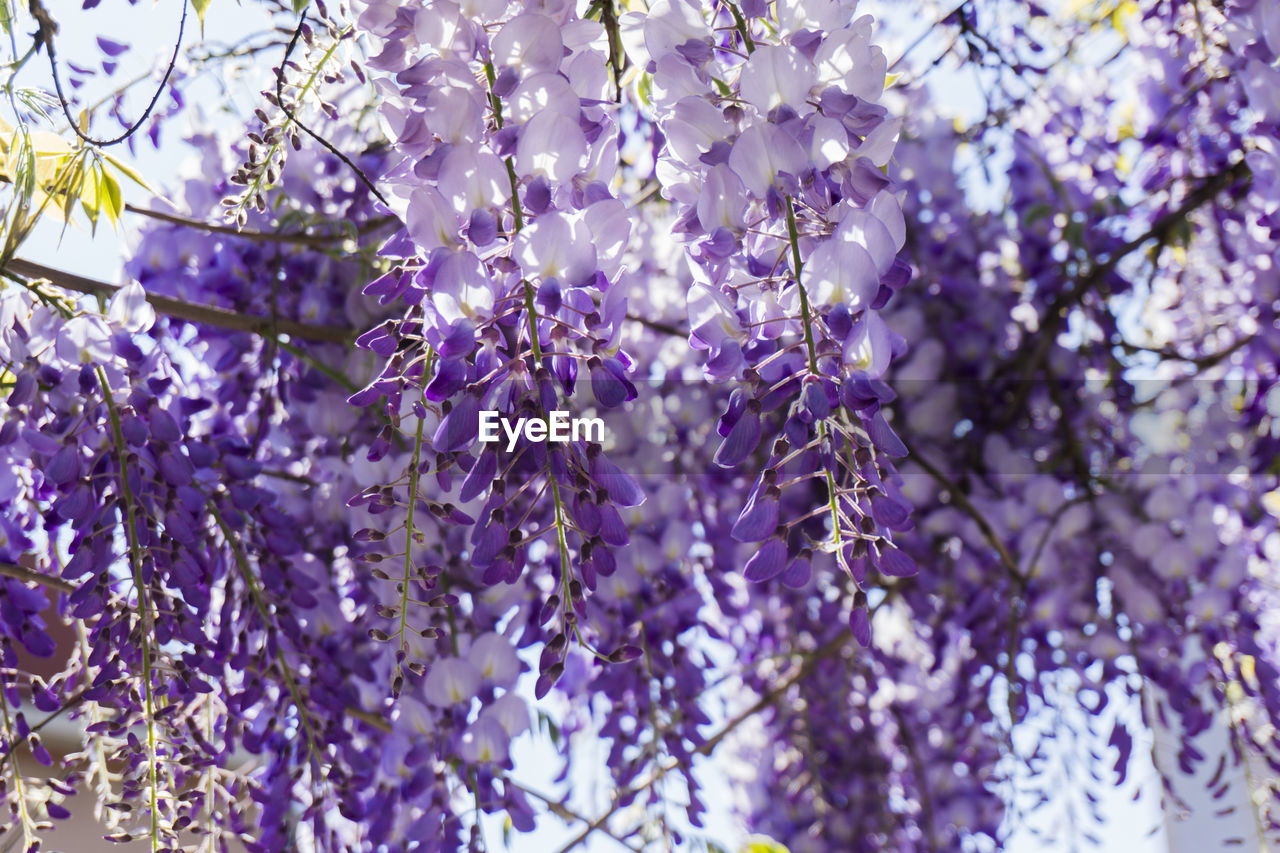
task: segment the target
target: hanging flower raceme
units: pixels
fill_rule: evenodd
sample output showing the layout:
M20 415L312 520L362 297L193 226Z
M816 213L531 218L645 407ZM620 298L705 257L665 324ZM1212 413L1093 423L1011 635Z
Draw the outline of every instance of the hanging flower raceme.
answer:
M759 544L742 571L749 581L806 576L813 548L832 552L857 589L865 588L870 567L886 578L915 574L915 564L893 544L892 533L908 525L909 506L897 486L892 459L906 452L881 410L894 396L879 379L904 343L891 333L878 312L908 279L908 266L896 256L906 241L902 210L882 169L891 155L898 125L877 102L885 85L886 61L872 39L870 17L853 18L851 3L777 10L777 25L766 25L767 5L701 7L674 0L622 18L626 44L652 95L652 113L667 141L656 170L664 194L675 205L694 276L687 293L690 344L705 353L705 375L713 381L733 380L737 386L721 421L716 465L756 471L756 480L730 532L733 540ZM851 618L866 624L861 605Z
M14 382L5 402L3 466L14 475L1 514L19 527L5 536L37 573L62 578L52 586L64 595L58 607L78 620L80 650L71 667L48 684L26 680L14 657L14 640L27 654L51 658L58 649L46 631L44 596L9 584L0 654L6 662L5 701L17 708L21 689L29 690L42 712L94 708L91 732L103 784L120 783L125 812L112 821L120 839L144 830L127 812L141 805L157 840L175 840L182 824L201 818L202 804L174 802L165 792L183 788L200 774L195 768L219 757L214 743L227 734L226 706L209 696L225 665L204 634L204 623L220 573L218 535L202 523L206 509L219 500L201 490L211 479L240 480L211 444L187 440L183 425L210 405L195 388L185 389L167 355L154 347L143 350L132 337L151 329L156 316L135 283L115 294L105 316L81 313L71 303L6 289L0 296L7 323L0 356ZM32 749L38 760L49 755L32 734ZM38 517L21 512L23 505L46 507ZM56 802L46 808L51 816L67 816ZM123 772L109 768L107 761L123 761ZM187 736L189 726L202 734L194 741Z
M521 645L544 641L536 692L543 696L563 673L572 645L583 644L604 662L632 658L626 637L591 625L586 599L619 565L615 550L632 542L621 513L645 500L635 480L602 452L599 435L554 444L502 430L537 423L546 439L555 412L612 409L635 397L630 358L618 345L628 302L620 268L632 224L613 186L619 158L617 107L608 100L608 49L603 26L568 9L490 3L463 11L446 4L392 13L388 4L364 5L360 19L383 43L371 66L383 75L384 113L404 162L383 179L406 229L381 250L392 269L364 291L399 313L357 341L386 360L384 371L351 400L383 410L391 423L374 455L404 446L404 473L396 483L371 485L356 501L379 515L370 559L402 547L403 573L374 572L400 584L379 612L391 618L402 661L408 658L405 622L421 630L449 611L449 624L425 629L449 643L458 629L456 590L475 591L466 620L478 624L484 619L483 590L504 586L527 590L518 637ZM464 750L468 756L499 755L490 736L479 731ZM403 683L398 663L395 690Z

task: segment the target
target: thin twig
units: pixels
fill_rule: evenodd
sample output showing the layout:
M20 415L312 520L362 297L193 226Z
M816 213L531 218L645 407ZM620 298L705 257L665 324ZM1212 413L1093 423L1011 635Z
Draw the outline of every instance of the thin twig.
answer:
M889 709L897 724L899 737L910 758L921 810L920 819L924 824L923 833L930 851L938 850L935 834L935 818L928 783L929 777L916 745L915 739L909 727L907 718L898 705L893 703Z
M30 726L30 732L38 734L47 726L59 719L63 714L76 708L84 699L90 688L85 688L68 697L57 709L49 713L40 721ZM16 750L11 749L5 754L0 756L0 773L4 770L11 755L15 754Z
M1188 194L1179 206L1156 219L1147 231L1123 244L1103 261L1075 280L1072 286L1055 298L1041 318L1036 336L1027 338L1007 363L1021 366L1022 378L1013 401L1002 418L999 426L1007 426L1020 415L1031 393L1031 378L1044 363L1057 339L1059 330L1066 321L1070 308L1080 303L1123 259L1152 239L1162 240L1193 211L1216 198L1220 192L1250 173L1245 161L1241 160L1229 168L1207 178ZM1034 341L1029 353L1028 344Z
M238 228L233 225L224 225L144 207L126 202L123 207L124 211L174 225L212 233L238 237L254 242L282 243L300 245L320 250L332 248L335 242L353 234L357 237L367 236L388 225L399 221L395 215L386 215L372 218L352 232L329 234L314 234L303 231L264 231ZM53 187L43 187L47 194L65 197L66 191ZM12 184L12 178L0 173L0 185Z
M1257 337L1256 333L1240 337L1227 347L1214 353L1198 356L1188 356L1167 348L1157 348L1133 344L1126 341L1121 341L1114 344L1130 354L1149 353L1158 356L1161 360L1172 361L1180 361L1202 370L1215 366L1231 357L1236 352L1252 343Z
M502 776L504 783L544 803L550 812L563 820L591 825L592 820L570 808L563 800L559 800L530 788L514 780L509 776ZM624 838L613 832L606 827L600 827L599 831L625 848L636 853L638 849L627 843Z
M1027 582L1010 553L990 523L957 485L919 452L911 452L910 458L948 492L951 502L967 514L976 523L983 535L995 550L1008 573L1020 587L1025 589Z
M69 103L64 94L57 64L54 40L58 27L42 4L41 0L30 0L30 10L40 25L35 37L37 47L42 43L46 45L56 92L63 112L73 132L86 143L100 148L114 145L129 139L151 115L166 87L174 69L181 49L190 3L186 0L182 0L183 6L177 38L169 61L159 86L142 115L119 136L109 139L94 139L81 130L78 123L71 113Z
M328 141L300 121L286 103L283 90L285 73L291 55L304 30L307 10L303 9L297 26L284 54L276 79L276 98L280 108L291 122L349 167L383 205L390 207L389 202L372 181L355 163Z
M649 319L636 314L628 313L626 319L663 334L678 337L687 337L688 332L673 324Z
M765 693L753 704L733 718L694 750L693 754L709 757L714 749L731 733L753 716L777 702L789 689L811 673L818 663L845 648L850 638L848 632L843 630L828 642L808 653L809 655L794 673ZM653 785L681 763L677 759L655 770L647 777L614 796L612 805L599 817L593 821L581 832L560 849L559 853L566 853L584 842L592 833L603 830L611 817L637 794Z

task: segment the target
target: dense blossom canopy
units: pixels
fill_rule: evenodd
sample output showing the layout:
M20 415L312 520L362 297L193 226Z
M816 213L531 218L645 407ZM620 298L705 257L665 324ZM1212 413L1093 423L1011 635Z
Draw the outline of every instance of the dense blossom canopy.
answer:
M35 216L120 215L119 163L83 121L60 149L45 139L40 97L11 99L0 331L0 781L16 850L54 849L74 799L96 798L104 836L161 850L480 850L496 814L511 840L559 821L574 847L604 837L633 850L727 843L703 829L708 799L728 796L746 828L800 851L997 849L1045 809L1069 809L1083 837L1097 834L1100 791L1123 783L1150 728L1174 739L1173 760L1155 761L1172 810L1188 778L1224 797L1233 768L1247 771L1246 826L1275 830L1268 779L1280 771L1280 425L1280 252L1280 2L1169 0L1051 6L983 0L905 10L836 0L712 2L319 0L291 20L273 78L247 128L193 132L198 169L149 209L119 287L66 275L18 256ZM540 423L563 411L604 422L604 440L483 442L482 411ZM200 69L166 70L144 124L156 142ZM564 794L530 786L516 752L535 741L562 754ZM56 32L38 1L28 22L57 70ZM979 87L984 114L960 117L946 101L963 85ZM77 746L50 751L46 731L71 721ZM608 782L604 801L575 796L599 766ZM128 45L99 37L108 76ZM73 60L61 99L93 76ZM111 113L127 130L132 102L117 95ZM1204 733L1225 727L1227 748L1206 751Z

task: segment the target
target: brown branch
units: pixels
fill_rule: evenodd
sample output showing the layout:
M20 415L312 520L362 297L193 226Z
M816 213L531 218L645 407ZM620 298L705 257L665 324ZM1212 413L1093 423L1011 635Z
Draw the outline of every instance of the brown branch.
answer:
M36 583L63 593L70 593L77 589L76 585L60 578L44 574L40 572L17 565L4 562L0 562L0 576L4 576L30 583Z
M695 749L692 754L709 757L714 749L731 733L746 721L758 713L771 706L793 686L809 675L818 663L845 648L851 638L847 630L841 630L836 636L821 646L807 653L809 657L790 675L765 693L754 703L725 724L713 735ZM559 853L566 853L581 844L594 832L605 831L608 820L637 794L655 784L680 764L680 760L675 760L658 768L647 777L614 796L612 805L581 832L561 848Z
M682 329L675 325L642 317L636 314L628 313L626 319L666 335L681 337L686 337L688 334L687 330Z
M846 646L852 634L843 630L831 640L811 652L809 656L795 673L765 693L752 705L729 721L715 734L702 743L693 751L697 754L709 757L711 753L725 737L751 717L772 705L789 689L811 673L818 663L826 659Z
M320 250L332 247L334 242L350 235L346 233L324 234L313 234L302 231L264 231L240 228L233 225L218 224L176 214L159 211L126 202L123 207L124 211L177 226L213 233L242 238L250 241L301 245ZM353 231L354 237L366 236L398 220L395 215L385 215L371 219ZM48 195L65 197L66 191L51 185L41 187ZM9 184L13 181L8 175L0 174L0 184Z
M1115 344L1129 354L1144 353L1154 354L1162 360L1184 362L1198 369L1205 369L1215 366L1250 344L1257 338L1256 333L1240 337L1227 347L1214 353L1198 356L1188 356L1167 348L1155 348L1130 343L1126 341L1120 341Z
M1051 375L1046 377L1046 386L1051 400L1058 410L1056 426L1066 453L1069 458L1077 480L1086 490L1091 490L1094 479L1088 453L1078 434L1068 419L1070 408L1063 396L1062 391L1059 387L1057 377ZM1088 424L1080 431L1088 438Z
M550 812L563 820L571 822L578 822L590 825L593 821L567 806L564 800L559 800L530 788L514 780L508 774L500 777L505 783L515 789L544 803ZM606 827L600 827L599 831L625 848L635 853L638 849L626 842L624 838L612 832Z
M1009 618L1007 640L1007 660L1004 673L1008 687L1008 707L1011 721L1015 719L1015 699L1016 661L1019 619L1025 606L1023 599L1028 586L1028 580L1019 569L1016 562L988 520L956 485L939 469L918 452L912 451L910 458L948 492L951 501L972 519L990 545L996 550L1001 562L1017 589L1009 598Z
M921 810L921 819L925 825L923 834L927 840L929 850L934 852L938 849L935 833L935 818L928 783L928 775L918 751L915 739L908 725L908 721L900 708L894 703L889 709L896 721L900 739L909 756L918 791Z
M317 481L310 477L303 475L297 475L281 469L262 469L259 473L264 476L280 479L308 486L313 488L319 485Z
M312 234L300 231L260 231L249 229L241 229L231 225L217 224L125 203L124 210L129 212L178 226L241 238L252 241L296 244L317 248L329 247L347 234ZM393 215L374 218L355 231L355 236L363 236L397 220Z
M1058 295L1041 317L1037 335L1033 338L1027 338L1009 360L1009 364L1022 365L1020 384L1016 395L999 426L1008 426L1024 409L1031 391L1031 378L1044 363L1071 308L1077 305L1126 257L1152 239L1162 241L1195 210L1216 198L1220 192L1250 174L1246 163L1242 160L1229 168L1207 178L1188 194L1180 205L1156 219L1145 233L1126 242L1084 275L1077 278L1072 286ZM1026 343L1034 339L1034 346L1028 354Z
M968 0L965 0L937 19L933 25L925 30L889 65L887 70L892 73L902 61L928 38L944 25L944 23L962 11ZM950 51L950 47L946 53L932 64L937 65ZM955 39L950 46L954 47Z
M967 514L976 523L983 535L996 551L1004 567L1019 587L1025 589L1027 581L1018 568L1016 562L990 523L954 482L918 452L913 451L909 457L947 491L952 503Z
M287 319L277 319L241 314L221 308L190 303L168 297L147 293L146 298L157 312L171 317L209 326L250 332L269 338L285 335L299 339L324 342L348 342L355 336L355 330L343 327L307 324ZM62 271L15 257L3 266L3 271L29 279L35 278L44 279L56 286L81 293L111 295L119 290L121 286Z

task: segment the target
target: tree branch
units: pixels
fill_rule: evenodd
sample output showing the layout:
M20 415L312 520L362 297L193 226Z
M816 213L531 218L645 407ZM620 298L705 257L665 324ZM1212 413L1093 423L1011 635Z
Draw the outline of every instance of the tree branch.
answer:
M331 143L299 120L287 103L284 94L285 73L289 63L289 59L304 31L307 11L304 6L293 35L287 46L276 76L276 85L275 90L276 100L280 108L291 122L349 167L352 171L379 201L388 209L391 205L372 180L349 158Z
M687 337L688 332L673 324L646 318L633 313L627 313L626 319L663 334L678 337Z
M753 704L726 723L713 735L693 750L693 754L709 757L714 750L726 737L754 715L771 706L791 688L811 673L818 663L845 648L850 638L849 632L843 629L829 641L808 653L808 657L794 672L766 692ZM637 794L653 785L678 766L680 760L673 760L657 769L647 777L614 796L612 805L574 838L561 848L559 853L566 853L581 844L594 832L607 830L607 822L620 808Z
M551 813L564 820L591 825L593 821L567 806L565 802L534 790L514 780L508 774L500 777L507 784L527 795L543 802ZM633 853L638 850L621 837L602 826L598 830Z
M897 724L899 737L910 759L921 810L920 819L924 824L923 833L930 851L936 851L938 848L935 836L935 818L928 783L928 774L917 749L915 739L909 727L908 720L896 703L890 705L889 709Z
M73 592L78 586L65 580L14 564L4 562L0 562L0 576L4 576L30 583L35 583L65 593Z
M265 337L274 338L279 335L287 335L293 338L322 342L348 342L355 336L355 330L343 327L307 324L287 319L277 319L241 314L217 307L193 304L169 297L148 293L147 300L157 312L176 318L208 326L251 332ZM3 271L26 278L38 278L47 280L55 286L81 293L113 295L121 286L62 271L15 257L3 266Z
M941 486L946 489L952 503L970 517L997 553L1002 564L1011 577L1020 588L1025 589L1028 581L1021 573L1016 562L990 523L957 485L921 454L913 451L909 457Z
M182 0L182 9L177 36L172 53L159 85L146 108L136 121L115 138L97 139L89 136L81 129L77 120L72 114L69 103L64 93L58 68L54 38L59 28L42 5L41 0L30 0L30 13L36 18L40 27L35 36L37 49L42 42L46 47L55 88L60 105L72 131L84 142L99 148L111 146L129 139L142 125L152 113L165 90L180 54L190 3L186 0Z
M1250 173L1245 161L1241 161L1224 170L1207 178L1189 192L1181 204L1157 218L1146 232L1124 243L1103 261L1075 280L1074 284L1055 298L1040 319L1038 333L1032 338L1027 338L1010 359L1009 364L1022 365L1022 380L1013 401L999 425L1007 426L1021 413L1031 392L1031 379L1044 363L1071 308L1079 304L1123 259L1152 239L1162 240L1193 211L1216 198L1220 192ZM1034 340L1034 347L1027 353L1027 341Z
M240 229L232 225L222 225L141 207L126 202L124 209L129 212L171 224L211 233L224 234L252 241L296 244L325 249L346 235L338 234L311 234L299 231L287 231L277 232ZM389 215L372 219L354 232L358 236L367 235L397 219Z
M1120 341L1115 344L1129 354L1144 353L1153 354L1166 361L1180 361L1201 370L1215 366L1231 357L1236 352L1252 343L1256 338L1257 334L1248 334L1240 337L1227 347L1216 352L1199 356L1188 356L1168 348L1157 348L1133 344L1126 341Z

